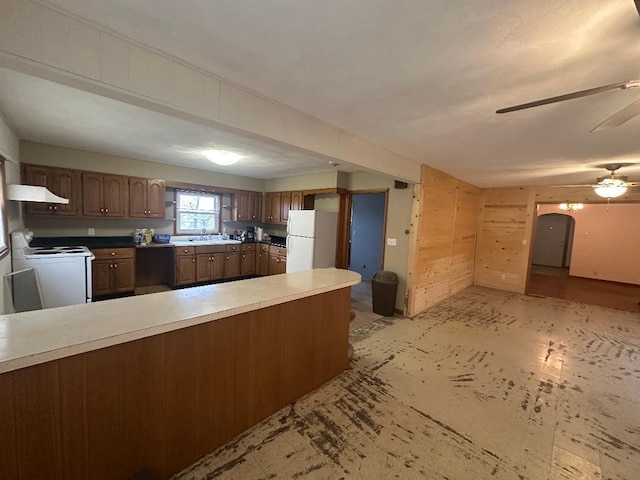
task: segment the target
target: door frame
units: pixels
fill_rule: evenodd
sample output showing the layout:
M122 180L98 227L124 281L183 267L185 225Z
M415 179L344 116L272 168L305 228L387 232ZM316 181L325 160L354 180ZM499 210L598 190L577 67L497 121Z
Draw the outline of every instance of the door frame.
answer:
M338 253L341 254L341 261L335 264L340 268L348 269L350 261L351 233L351 216L353 200L353 195L385 193L385 202L383 222L383 229L381 255L381 262L380 269L384 268L386 239L387 222L389 195L389 189L382 188L378 189L350 190L343 196L341 194L341 211L343 214L340 220L340 225L341 241L338 246ZM344 198L344 210L342 203Z

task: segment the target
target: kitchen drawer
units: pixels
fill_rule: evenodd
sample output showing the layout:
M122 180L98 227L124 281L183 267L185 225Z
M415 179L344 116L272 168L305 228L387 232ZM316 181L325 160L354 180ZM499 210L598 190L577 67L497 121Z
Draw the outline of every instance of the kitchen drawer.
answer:
M196 254L211 253L223 253L227 250L225 250L225 245L202 245L194 247L196 248Z
M185 246L181 246L179 247L175 247L175 255L178 256L185 256L194 255L195 253L195 246L191 246L183 247Z
M286 248L273 245L271 245L269 251L271 255L279 255L286 256Z
M269 244L261 243L260 242L259 247L260 252L269 252Z
M245 243L241 244L241 251L244 252L251 251L255 251L256 249L255 243Z
M93 249L92 252L95 256L97 260L107 259L122 258L135 258L135 248L116 248L108 249L104 248L102 249Z
M226 247L225 251L228 252L240 252L241 248L241 244L227 244Z

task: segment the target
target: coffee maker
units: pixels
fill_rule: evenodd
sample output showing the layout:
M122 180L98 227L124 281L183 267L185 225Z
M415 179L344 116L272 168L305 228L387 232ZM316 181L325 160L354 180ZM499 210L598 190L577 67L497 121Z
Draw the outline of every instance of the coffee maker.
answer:
M246 232L246 234L244 240L246 242L255 242L255 227L250 226L252 227L247 227Z

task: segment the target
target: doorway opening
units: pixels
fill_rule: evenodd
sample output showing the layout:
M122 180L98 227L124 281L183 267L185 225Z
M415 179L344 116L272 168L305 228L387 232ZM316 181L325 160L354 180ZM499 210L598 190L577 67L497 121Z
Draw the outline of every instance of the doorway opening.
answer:
M549 213L538 216L533 248L531 269L533 273L555 276L568 276L570 267L574 233L575 233L575 219L569 215L557 213Z
M362 276L362 282L352 288L352 302L361 305L363 310L371 311L372 302L371 291L371 280L374 274L383 268L384 262L384 245L387 204L387 191L350 191L349 252L348 269L358 273Z

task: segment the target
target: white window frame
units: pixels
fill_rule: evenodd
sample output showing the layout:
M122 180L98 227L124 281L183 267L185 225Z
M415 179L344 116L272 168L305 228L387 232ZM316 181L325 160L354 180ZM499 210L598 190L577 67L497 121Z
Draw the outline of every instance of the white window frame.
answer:
M175 227L174 226L176 235L202 234L204 229L208 233L218 234L221 230L221 206L222 200L220 194L186 190L176 190ZM198 196L199 197L214 198L214 209L209 211L198 211L181 209L180 195ZM199 214L197 213L204 214L210 213L216 217L214 225L201 226L190 229L184 229L180 228L182 215L189 214Z

